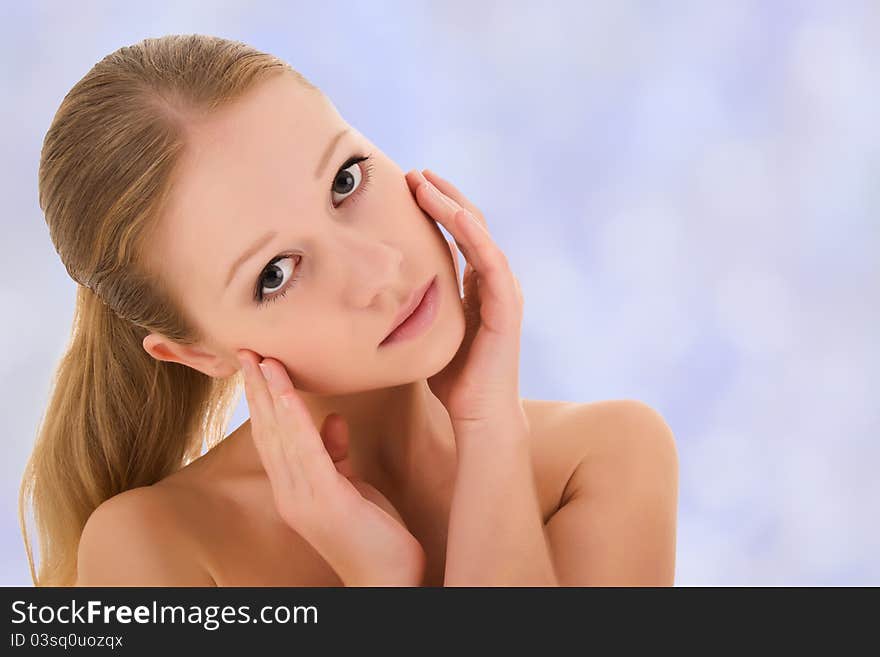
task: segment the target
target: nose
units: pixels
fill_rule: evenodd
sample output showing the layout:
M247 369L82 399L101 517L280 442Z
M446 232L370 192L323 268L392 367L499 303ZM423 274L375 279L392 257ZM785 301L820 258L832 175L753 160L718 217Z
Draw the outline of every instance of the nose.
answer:
M368 307L375 303L378 296L400 294L393 289L401 285L403 254L402 249L385 241L367 237L350 239L340 255L347 266L348 277L346 283L348 301L356 308ZM391 304L397 303L396 298Z

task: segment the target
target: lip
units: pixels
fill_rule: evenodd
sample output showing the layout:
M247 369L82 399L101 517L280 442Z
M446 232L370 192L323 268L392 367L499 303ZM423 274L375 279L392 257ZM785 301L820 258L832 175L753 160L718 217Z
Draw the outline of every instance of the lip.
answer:
M424 302L429 290L436 286L437 276L435 275L430 281L419 289L415 290L393 322L391 328L379 346L383 346L411 336L421 332L433 319L436 303L431 304L431 308L426 308ZM431 295L432 299L436 299L436 290ZM400 331L397 329L406 329Z

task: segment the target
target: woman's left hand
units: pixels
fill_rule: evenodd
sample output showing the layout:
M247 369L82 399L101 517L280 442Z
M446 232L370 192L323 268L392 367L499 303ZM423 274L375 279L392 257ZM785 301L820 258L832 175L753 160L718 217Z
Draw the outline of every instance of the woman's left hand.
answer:
M528 431L528 422L521 404L518 382L521 324L523 312L523 297L518 280L511 270L507 257L491 237L483 214L453 184L428 170L416 171L407 172L406 180L420 207L451 234L467 261L462 282L464 295L462 302L465 315L465 336L457 353L445 368L427 379L431 390L446 408L458 436L463 431L505 428L515 432ZM457 271L457 256L453 254Z

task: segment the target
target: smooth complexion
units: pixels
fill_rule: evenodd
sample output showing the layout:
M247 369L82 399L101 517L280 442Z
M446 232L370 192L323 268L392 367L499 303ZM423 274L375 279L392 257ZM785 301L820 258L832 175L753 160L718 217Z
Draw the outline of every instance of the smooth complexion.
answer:
M329 100L283 75L266 82L237 103L193 126L167 209L157 230L149 264L167 283L205 339L196 345L179 345L156 333L145 337L144 348L156 358L183 363L212 376L230 376L239 368L236 352L242 348L282 362L318 426L329 412L341 413L349 423L351 463L360 475L402 490L436 478L440 472L455 477L455 439L446 409L430 392L426 379L449 363L464 338L465 325L454 261L444 234L413 198L401 169L341 117ZM438 314L423 334L389 348L377 348L411 293L435 275ZM263 470L247 428L211 451L231 469L252 474ZM348 159L370 156L347 169L349 177L339 169ZM256 286L267 299L261 306L254 298Z

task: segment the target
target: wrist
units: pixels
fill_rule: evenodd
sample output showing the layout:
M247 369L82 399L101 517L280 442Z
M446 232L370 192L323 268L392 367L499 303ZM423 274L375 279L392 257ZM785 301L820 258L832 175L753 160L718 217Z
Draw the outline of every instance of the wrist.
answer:
M475 445L480 446L503 447L508 445L515 447L527 445L530 434L530 429L527 418L520 410L501 415L506 419L491 421L461 421L453 422L453 430L457 446L468 449Z
M350 587L356 586L365 587L416 587L421 585L426 567L426 556L420 543L413 537L411 542L397 550L389 548L385 552L381 562L374 561L370 563L360 564L354 564L347 576L341 577L345 586Z
M353 574L347 577L341 578L346 587L420 587L423 580L424 574L424 557L419 563L401 564L390 569L374 568L366 572Z

